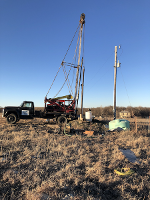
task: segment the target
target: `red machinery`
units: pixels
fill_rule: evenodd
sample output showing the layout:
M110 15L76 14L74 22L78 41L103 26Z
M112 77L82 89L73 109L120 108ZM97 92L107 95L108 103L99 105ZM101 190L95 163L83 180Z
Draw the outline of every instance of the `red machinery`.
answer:
M48 100L45 96L45 110L48 112L58 112L70 114L68 113L74 113L75 111L75 101L71 95L66 95L66 96L49 99ZM60 100L64 98L67 98L67 100Z

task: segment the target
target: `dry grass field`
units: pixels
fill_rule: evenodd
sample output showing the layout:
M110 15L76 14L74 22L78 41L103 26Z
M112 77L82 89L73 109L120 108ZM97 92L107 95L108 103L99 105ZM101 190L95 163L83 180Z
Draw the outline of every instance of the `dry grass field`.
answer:
M44 200L48 199L55 200L68 200L72 199L98 200L143 200L150 199L150 136L148 132L147 124L138 126L138 130L135 134L134 127L134 123L131 124L131 131L111 132L107 132L102 122L98 120L90 124L86 123L80 123L77 121L71 121L71 127L79 130L72 133L64 134L64 129L56 125L55 122L47 123L45 119L21 120L15 125L8 125L4 119L0 116L0 200L6 200L11 199L15 200L19 199L28 200ZM129 149L133 151L140 162L131 163L122 153L119 149ZM115 173L113 169L120 168L126 168L130 168L135 172L129 176L120 176ZM84 135L82 130L94 130L94 137L89 137Z

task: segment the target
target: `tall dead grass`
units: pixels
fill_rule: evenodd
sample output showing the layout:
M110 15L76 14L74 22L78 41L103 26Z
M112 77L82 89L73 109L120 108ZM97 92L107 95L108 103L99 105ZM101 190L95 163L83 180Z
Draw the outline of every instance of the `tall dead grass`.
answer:
M14 126L8 125L4 122L0 127L0 176L1 180L0 185L0 199L57 199L94 199L150 199L149 191L150 187L149 181L150 179L150 139L147 131L147 127L141 129L136 133L133 131L112 132L112 133L105 131L101 123L92 123L90 128L89 124L79 125L78 122L71 122L74 128L95 129L95 133L94 137L89 137L79 134L72 134L72 136L64 135L60 128L56 124L49 125L44 120L36 119L35 120L21 121ZM120 148L131 149L135 154L141 163L141 164L129 162L127 158L121 153ZM131 176L121 177L114 173L114 168L128 167L133 169L135 173Z

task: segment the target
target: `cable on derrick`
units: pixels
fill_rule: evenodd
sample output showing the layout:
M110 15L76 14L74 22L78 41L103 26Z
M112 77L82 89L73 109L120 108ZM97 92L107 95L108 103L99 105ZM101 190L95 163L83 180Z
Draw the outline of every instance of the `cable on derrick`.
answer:
M64 61L66 57L72 43L78 30L80 26L80 22L79 24L72 39L68 48L62 62ZM52 85L53 85L56 78L59 72L61 67L63 66L61 64L55 76L49 89L46 95L46 98L48 94L51 89ZM68 77L68 76L67 75L67 77ZM66 81L65 80L65 82L66 82Z

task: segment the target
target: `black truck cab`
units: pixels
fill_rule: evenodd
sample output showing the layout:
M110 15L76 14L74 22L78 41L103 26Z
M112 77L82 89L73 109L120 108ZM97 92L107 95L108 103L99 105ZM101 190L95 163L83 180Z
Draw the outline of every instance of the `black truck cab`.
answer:
M21 107L21 114L22 118L26 117L25 118L29 117L29 118L34 116L34 103L30 101L25 101L21 104L20 109Z
M20 106L16 107L12 106L4 107L2 116L5 117L6 117L8 123L10 124L14 124L21 119L32 119L34 116L34 103L31 101L23 101L23 102Z

